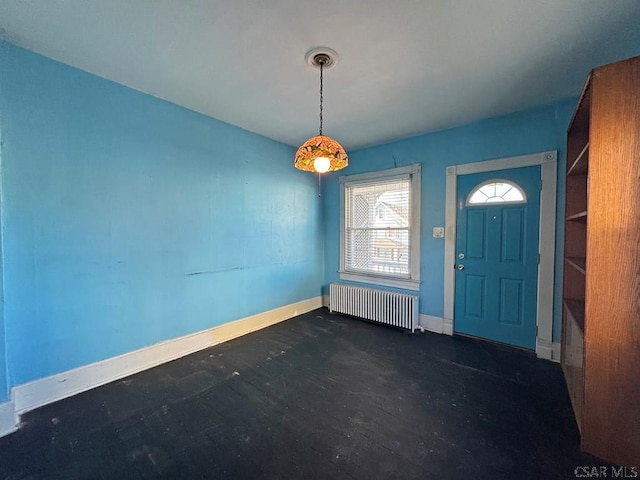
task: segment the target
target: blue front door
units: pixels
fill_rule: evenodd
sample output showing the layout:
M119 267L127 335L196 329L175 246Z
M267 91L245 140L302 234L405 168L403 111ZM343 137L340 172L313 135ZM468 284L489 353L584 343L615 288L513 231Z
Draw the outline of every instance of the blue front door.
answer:
M454 328L456 332L485 338L529 349L535 349L540 197L540 166L536 166L458 176L456 248L456 262Z

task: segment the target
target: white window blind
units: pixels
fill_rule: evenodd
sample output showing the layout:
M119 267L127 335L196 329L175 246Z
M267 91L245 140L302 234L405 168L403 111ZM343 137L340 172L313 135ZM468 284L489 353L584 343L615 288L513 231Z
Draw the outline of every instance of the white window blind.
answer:
M407 175L400 177L378 181L349 184L345 185L345 220L344 267L345 271L366 273L404 278L410 277L411 207L411 177Z

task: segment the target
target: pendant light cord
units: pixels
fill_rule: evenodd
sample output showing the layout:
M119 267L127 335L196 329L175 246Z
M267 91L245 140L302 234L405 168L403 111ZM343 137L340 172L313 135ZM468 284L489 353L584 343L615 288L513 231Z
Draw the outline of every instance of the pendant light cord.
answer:
M320 120L319 133L322 137L323 129L323 68L325 60L321 58L318 60L320 71L320 111L319 116ZM321 175L318 171L318 197L321 197Z
M319 113L320 120L319 135L322 135L323 129L323 70L324 60L319 60L320 70L320 115Z

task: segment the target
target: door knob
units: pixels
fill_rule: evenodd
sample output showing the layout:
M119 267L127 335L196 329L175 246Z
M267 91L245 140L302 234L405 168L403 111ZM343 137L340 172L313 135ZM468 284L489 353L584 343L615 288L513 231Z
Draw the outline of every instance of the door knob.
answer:
M457 267L458 270L463 270L465 268L463 264L458 264Z

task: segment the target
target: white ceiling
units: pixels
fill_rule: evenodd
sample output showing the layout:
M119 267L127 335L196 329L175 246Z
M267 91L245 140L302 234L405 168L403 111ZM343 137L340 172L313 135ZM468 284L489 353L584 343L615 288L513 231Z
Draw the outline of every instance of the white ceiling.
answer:
M590 67L640 53L640 0L391 0L147 0L0 0L0 35L10 42L73 66L296 147L318 129L319 73L305 62L304 55L312 47L329 46L340 54L339 64L325 73L325 134L335 137L349 150L467 123L577 95Z

